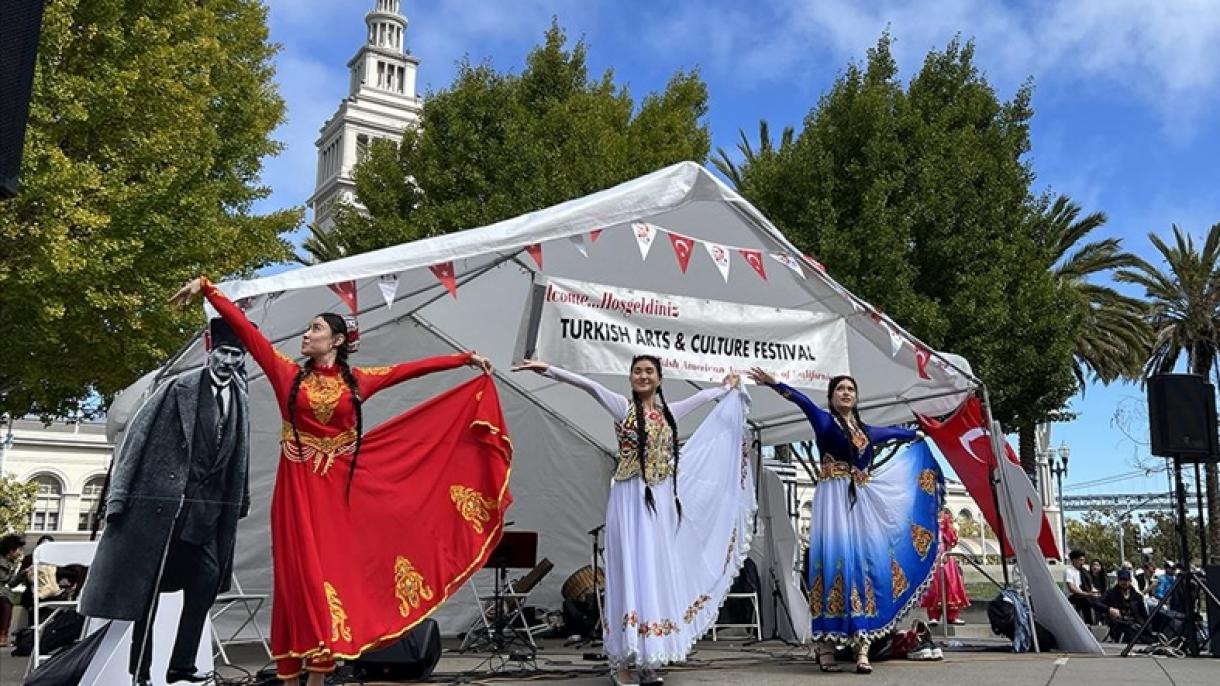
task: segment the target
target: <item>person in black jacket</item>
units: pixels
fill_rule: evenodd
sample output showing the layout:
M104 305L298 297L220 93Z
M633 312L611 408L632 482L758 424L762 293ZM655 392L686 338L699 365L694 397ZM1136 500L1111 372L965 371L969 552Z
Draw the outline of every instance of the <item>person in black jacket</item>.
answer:
M1103 594L1102 600L1108 608L1107 621L1110 627L1110 638L1121 643L1127 643L1134 637L1137 630L1148 618L1147 606L1143 596L1133 587L1131 570L1118 569L1116 585Z

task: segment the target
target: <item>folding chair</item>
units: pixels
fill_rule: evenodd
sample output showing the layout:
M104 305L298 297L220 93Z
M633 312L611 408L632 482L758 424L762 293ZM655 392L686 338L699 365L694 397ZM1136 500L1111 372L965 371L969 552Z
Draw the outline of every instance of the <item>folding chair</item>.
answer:
M481 634L490 637L495 630L492 623L497 610L505 615L501 618L504 628L522 632L532 649L538 649L533 634L547 626L531 627L526 620L524 612L528 598L534 587L552 570L554 565L545 557L539 564L522 578L507 583L499 593L500 607L495 607L496 597L495 593L480 589L472 578L469 585L480 609L479 616L467 631L458 652L466 651L475 641L475 637ZM482 627L478 627L481 620Z
M224 646L256 642L250 639L239 638L240 633L248 626L252 627L257 637L257 642L261 644L269 659L273 659L267 639L258 621L257 615L268 598L266 594L252 594L244 592L235 574L231 578L231 587L230 592L217 596L213 604L213 610L210 614L210 625L212 638L217 650L212 657L220 657L225 664L230 666L234 664L228 656ZM237 617L243 621L231 632L227 638L223 638L218 628L220 616L236 608L240 610Z
M61 566L79 564L87 567L92 564L97 545L96 541L78 542L58 542L48 541L36 547L33 552L33 568L37 569L42 564ZM32 653L26 669L27 676L35 670L47 656L41 655L41 646L42 632L54 616L65 610L74 610L78 605L78 600L54 601L41 601L39 593L33 592L34 608L32 620L34 645ZM50 608L54 611L40 621L42 608ZM87 622L84 628L88 629Z
M757 593L752 592L728 593L725 600L726 607L730 601L740 601L749 600L751 604L753 621L749 623L719 623L719 616L711 627L712 641L718 641L717 634L718 629L752 629L757 641L762 639L760 613Z

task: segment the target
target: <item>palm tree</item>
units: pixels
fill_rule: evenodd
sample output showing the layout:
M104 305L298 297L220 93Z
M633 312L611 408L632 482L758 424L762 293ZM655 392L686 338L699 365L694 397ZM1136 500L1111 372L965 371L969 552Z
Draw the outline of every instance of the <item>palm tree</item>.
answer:
M1168 267L1164 271L1139 258L1132 268L1119 271L1117 280L1142 286L1150 308L1148 318L1154 336L1143 370L1145 376L1173 372L1184 353L1187 370L1207 378L1216 368L1217 353L1220 349L1220 223L1212 225L1200 250L1190 235L1173 224L1174 242L1171 246L1154 233L1148 237ZM1208 546L1212 560L1220 559L1220 487L1216 463L1205 465L1209 528Z
M735 164L723 148L717 148L717 157L712 160L713 166L727 178L735 189L740 192L744 190L744 180L743 171L747 171L762 159L770 157L777 151L784 151L790 148L794 141L795 132L792 126L785 127L781 134L778 148L774 145L770 136L768 122L764 119L759 121L759 150L755 151L744 131L739 129L740 141L736 147L743 156L742 165Z
M1091 233L1105 224L1107 218L1103 212L1094 212L1081 217L1082 208L1068 197L1060 195L1051 204L1040 209L1035 218L1050 250L1050 270L1060 288L1068 290L1078 304L1076 315L1081 318L1081 327L1073 354L1073 369L1081 394L1090 380L1108 384L1118 379L1140 379L1150 338L1150 329L1145 318L1146 309L1143 301L1123 295L1111 287L1092 282L1090 278L1136 266L1138 258L1121 250L1121 239L1111 238L1079 244ZM1019 427L1019 448L1022 465L1031 478L1036 477L1035 426Z
M345 248L338 240L333 232L321 229L315 224L309 224L310 235L301 243L301 252L295 256L296 261L307 266L335 260L345 256L347 252Z

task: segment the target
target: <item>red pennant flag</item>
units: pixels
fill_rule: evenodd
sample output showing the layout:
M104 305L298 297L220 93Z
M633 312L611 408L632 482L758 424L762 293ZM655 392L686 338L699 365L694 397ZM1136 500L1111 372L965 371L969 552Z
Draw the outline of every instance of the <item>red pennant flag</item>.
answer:
M533 244L525 247L525 249L530 256L536 263L539 269L543 269L543 261L541 244Z
M343 302L347 304L352 314L356 315L358 312L356 288L356 282L352 280L343 282L329 284L328 288L338 295Z
M990 483L990 474L997 466L979 399L972 396L948 419L943 422L927 417L916 415L923 430L936 444L982 512L983 516L994 532L1001 530ZM1060 559L1060 555L1049 520L1043 511L1038 543L1043 553L1047 558ZM1006 458L1013 464L1019 464L1019 460L1006 440L1002 440ZM1004 540L1003 547L1005 556L1012 554L1009 540ZM1011 536L1012 527L1005 526L1005 533ZM1032 512L1037 503L1027 503Z
M759 250L753 250L739 247L738 251L745 259L749 265L755 270L765 282L767 279L763 258L763 253Z
M670 239L681 270L683 274L686 272L692 253L695 241L691 238L677 233L669 232L668 235Z
M919 343L915 343L915 359L919 376L922 379L931 379L927 372L927 365L931 358L931 351L927 348Z
M596 229L589 233L590 242L592 243L597 241L601 234L604 229Z
M806 254L805 257L819 272L825 275L827 272L825 266L810 255Z
M457 299L457 289L454 269L452 261L428 267L436 277L445 287L452 296Z

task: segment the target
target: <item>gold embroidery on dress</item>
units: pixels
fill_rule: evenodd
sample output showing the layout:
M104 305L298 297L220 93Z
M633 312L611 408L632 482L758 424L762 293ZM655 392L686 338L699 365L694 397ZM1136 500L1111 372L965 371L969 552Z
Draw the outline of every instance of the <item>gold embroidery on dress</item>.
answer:
M389 374L393 370L393 366L377 366L373 367L361 367L357 369L365 375L374 376L384 376Z
M853 582L850 596L851 606L851 612L852 616L860 616L864 614L864 604L858 587Z
M931 469L925 469L921 471L919 478L919 486L922 491L929 495L933 495L936 491L937 481L935 472Z
M292 358L278 349L279 348L273 348L275 354L277 358L294 366L298 366L297 362Z
M421 573L415 569L410 561L402 556L398 556L395 563L395 594L399 602L399 612L403 617L407 617L413 609L418 608L422 600L431 600L434 596L432 589L427 585Z
M892 597L895 601L908 589L909 585L905 573L895 558L891 557L891 566Z
M619 446L618 464L613 478L617 481L624 481L642 474L648 486L657 486L672 474L672 431L659 408L646 412L645 431L646 436L645 463L642 470L639 461L638 440L636 424L636 412L634 405L629 409L626 417L617 425L619 437Z
M491 511L498 508L498 500L486 497L473 489L462 485L451 485L450 490L451 498L463 519L469 522L478 535L485 533L484 524L491 520Z
M738 530L736 526L734 526L726 554L722 571L725 571L731 562L737 541Z
M301 386L306 392L307 398L314 415L321 424L328 424L332 416L344 389L347 387L345 382L337 376L328 376L315 373L309 373L302 382Z
M816 575L809 596L809 604L812 616L815 618L822 615L823 607L824 583L823 577L820 573Z
M851 430L851 441L858 451L863 451L868 446L869 442L868 436L862 431L853 427Z
M290 423L285 422L282 427L281 442L285 457L294 462L307 463L312 462L313 471L322 475L326 474L338 456L354 453L357 434L355 427L334 436L319 436L303 431L298 431L300 442L299 448Z
M709 595L701 595L687 608L683 616L685 623L691 623L699 613L711 599Z
M336 590L330 583L324 581L323 584L332 624L331 629L331 641L335 642L341 639L349 641L352 639L351 631L347 624L347 615Z
M871 478L870 473L850 465L849 463L840 461L829 461L824 459L822 462L821 473L821 479L849 478L855 482L858 487L868 483Z
M845 584L843 575L841 570L837 572L828 597L826 607L826 617L841 617L844 615L846 599L845 594Z
M926 559L933 542L933 535L930 530L917 524L911 524L911 538L914 546L919 555L921 560Z
M871 576L865 576L865 607L864 614L868 617L875 617L877 613L877 608L875 595L873 585L871 580Z

